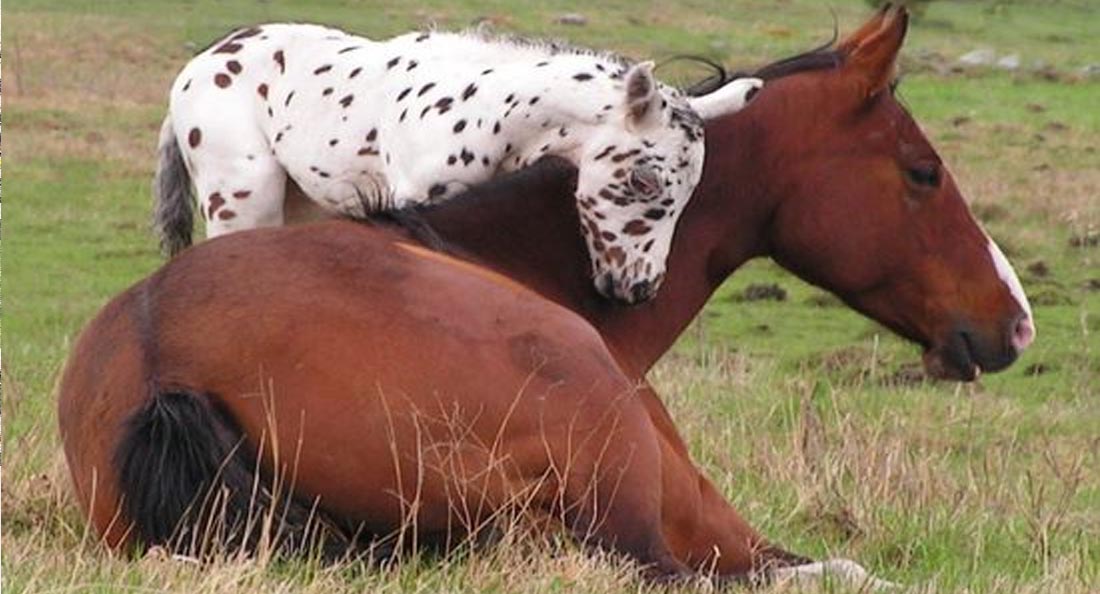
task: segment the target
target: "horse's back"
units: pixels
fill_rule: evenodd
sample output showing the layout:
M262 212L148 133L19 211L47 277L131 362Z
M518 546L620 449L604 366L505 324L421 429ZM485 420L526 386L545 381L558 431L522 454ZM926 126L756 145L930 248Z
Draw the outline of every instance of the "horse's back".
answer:
M581 318L502 275L354 223L339 221L226 236L209 249L193 249L161 274L153 298L162 376L204 374L211 369L234 368L232 381L246 383L263 374L284 374L286 382L295 383L299 374L318 390L318 377L334 382L322 388L349 394L394 389L416 396L452 387L468 388L486 383L487 373L509 398L535 375L541 379L569 372L615 376L618 370L597 332ZM493 402L494 390L488 390L482 402ZM340 370L335 376L322 370Z
M595 431L617 415L638 415L621 408L630 387L595 331L579 317L494 272L404 242L393 235L344 221L234 234L186 250L161 270L109 304L82 336L62 386L62 425L73 424L66 442L75 476L97 466L108 475L116 441L109 438L91 454L74 454L94 437L95 427L119 428L156 387L184 388L215 397L254 447L266 443L263 455L267 466L293 463L297 489L312 496L323 494L325 509L384 528L401 519L401 490L422 488L427 510L447 510L446 501L431 501L454 490L433 482L462 481L452 473L429 474L427 487L408 481L426 480L396 452L417 452L430 442L434 466L453 464L482 474L505 449L513 467L539 470L491 473L496 478L479 483L487 502L501 502L541 474L563 431ZM424 517L421 524L446 527L453 518ZM118 349L118 354L92 365L101 348ZM96 365L110 367L100 376L91 371ZM94 423L84 416L98 410ZM380 489L380 479L393 484Z

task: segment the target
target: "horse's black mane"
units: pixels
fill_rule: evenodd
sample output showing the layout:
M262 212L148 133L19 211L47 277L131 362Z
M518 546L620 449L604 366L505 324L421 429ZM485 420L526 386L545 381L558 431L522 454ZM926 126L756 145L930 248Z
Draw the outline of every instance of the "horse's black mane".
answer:
M443 202L416 204L404 208L370 214L362 221L371 224L396 227L405 231L412 238L433 250L461 256L461 249L444 239L426 218L429 214L447 211L486 208L499 211L502 207L513 208L524 208L521 201L511 199L512 193L518 188L535 188L571 196L576 188L577 169L571 162L558 156L548 155L525 167L471 186L459 194Z
M843 54L834 48L835 34L833 39L822 45L807 51L771 63L752 71L729 71L721 64L705 58L687 57L688 59L702 63L713 69L715 73L685 88L684 91L687 95L695 97L711 93L729 82L738 78L751 77L760 78L766 82L803 72L832 69L840 67L844 60Z

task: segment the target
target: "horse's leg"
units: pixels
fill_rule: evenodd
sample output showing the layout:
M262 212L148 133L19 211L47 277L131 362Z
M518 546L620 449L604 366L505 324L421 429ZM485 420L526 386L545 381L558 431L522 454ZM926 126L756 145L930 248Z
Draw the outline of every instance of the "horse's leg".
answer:
M694 569L729 575L747 575L765 568L806 563L810 560L770 544L745 521L702 474L691 460L687 448L660 398L648 383L643 381L636 392L659 435L662 450L663 528L667 540L677 559Z
M841 559L817 562L784 550L769 543L750 526L699 471L678 442L666 439L663 443L663 456L661 461L664 504L663 515L663 530L670 547L677 558L691 568L701 571L713 571L722 577L759 583L792 581L802 583L822 580L827 575L856 588L869 588L876 591L893 588L895 584L874 578L864 568L852 561Z
M652 426L643 415L629 414L611 426L602 424L581 439L588 443L582 452L569 454L570 458L561 465L569 470L563 500L565 522L579 541L626 555L642 566L647 578L656 581L673 581L692 576L692 571L677 559L665 541L661 523L662 503L660 489L653 486L660 481L661 455ZM578 438L576 433L568 438L553 443L568 443Z
M668 442L663 442L661 466L663 532L676 557L691 568L704 572L714 572L721 576L746 576L755 571L761 562L759 552L766 547L765 541L717 492L712 485L698 470L687 456Z
M876 578L856 562L846 559L831 559L826 561L809 563L773 569L767 572L766 580L777 583L792 583L798 586L820 583L828 577L846 584L863 592L869 591L878 592L894 590L900 588L899 584Z

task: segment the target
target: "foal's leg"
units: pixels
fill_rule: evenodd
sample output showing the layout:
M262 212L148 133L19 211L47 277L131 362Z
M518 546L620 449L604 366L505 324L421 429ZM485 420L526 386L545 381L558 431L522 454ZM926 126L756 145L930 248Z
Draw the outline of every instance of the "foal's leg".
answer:
M233 97L226 98L223 104L211 104L197 97L194 102L183 105L172 112L177 135L192 177L208 238L239 230L282 225L286 172L274 155L265 136L256 124L251 104L236 105Z
M196 192L206 225L207 238L213 238L233 231L265 227L281 226L284 222L283 209L286 174L282 167L264 147L248 147L244 153L220 160L212 158L196 160L195 167L199 173L194 179Z

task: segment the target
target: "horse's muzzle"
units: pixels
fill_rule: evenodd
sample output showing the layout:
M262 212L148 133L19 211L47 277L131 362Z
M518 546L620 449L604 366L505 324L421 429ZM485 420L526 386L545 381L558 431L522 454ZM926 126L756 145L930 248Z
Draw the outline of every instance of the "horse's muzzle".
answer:
M952 329L944 339L924 354L925 370L934 378L964 381L974 381L984 372L996 372L1006 368L1015 362L1021 352L1028 347L1033 340L1035 332L1033 323L1027 315L1023 314L990 335L976 330L965 324L961 324Z

